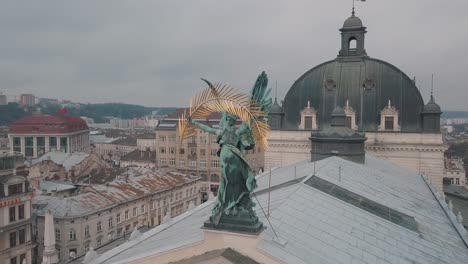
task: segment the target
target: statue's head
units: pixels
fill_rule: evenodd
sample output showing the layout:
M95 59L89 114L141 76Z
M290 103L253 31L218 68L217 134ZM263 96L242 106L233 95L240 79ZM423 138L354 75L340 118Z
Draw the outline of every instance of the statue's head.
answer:
M236 119L237 121L237 116L233 114L229 113L223 113L224 116L223 116L225 120L227 125L230 126L234 126L235 124Z

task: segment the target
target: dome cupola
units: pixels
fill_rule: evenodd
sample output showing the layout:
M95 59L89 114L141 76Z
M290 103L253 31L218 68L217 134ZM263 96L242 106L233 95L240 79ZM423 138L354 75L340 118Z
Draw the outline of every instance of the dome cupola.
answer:
M345 60L358 60L362 57L367 55L364 45L365 33L367 32L360 18L355 16L354 7L353 9L351 17L347 18L344 23L342 28L340 29L341 33L341 49L339 52L338 58Z

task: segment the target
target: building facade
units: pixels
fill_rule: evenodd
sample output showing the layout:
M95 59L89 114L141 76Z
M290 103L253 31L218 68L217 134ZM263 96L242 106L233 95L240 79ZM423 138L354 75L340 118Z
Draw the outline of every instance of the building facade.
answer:
M20 97L19 104L24 107L28 107L36 105L35 104L35 96L32 94L21 94Z
M110 142L94 143L94 150L93 148L94 153L100 156L104 159L109 160L120 160L120 158L124 156L137 149L137 142L135 138L129 137L120 138Z
M22 153L26 158L37 158L50 151L59 151L67 153L80 152L88 152L89 148L89 130L85 121L78 117L70 116L31 115L20 119L11 125L9 134L10 146L10 151Z
M187 210L191 204L200 205L199 177L186 176L182 173L166 170L159 170L155 171L130 169L126 174L120 176L115 180L109 183L101 185L92 185L85 188L80 194L65 198L59 194L35 196L33 206L36 217L35 229L38 252L37 259L41 259L43 250L45 213L49 210L54 214L56 247L59 253L60 261L70 260L70 254L76 257L84 255L92 247L96 249L118 238L129 235L135 227L153 227L159 225L163 220L165 216L172 217L178 216Z
M29 188L27 180L25 176L19 174L24 174L24 171L17 170L18 166L23 160L22 155L12 154L2 154L0 157L0 264L20 264L24 262L31 263L32 257L31 257L33 245L31 237L31 205L32 193Z
M449 179L451 185L465 186L467 182L466 178L466 174L463 161L462 159L452 159L446 158L445 161L445 177Z
M365 47L366 28L358 17L354 13L345 21L341 30L341 49L336 58L322 63L311 69L298 78L288 91L281 106L276 101L269 116L272 131L268 135L269 147L265 154L265 168L290 164L299 160L308 159L312 147L309 137L317 131L327 129L331 124L331 113L337 106L344 109L346 116L346 126L351 129L365 133L367 138L365 145L367 151L383 159L391 161L420 173L427 173L441 192L444 172L444 152L447 148L443 141L440 126L441 108L436 104L433 95L425 105L414 79L410 79L407 75L392 64L368 56Z
M178 109L176 112L169 115L164 119L160 123L156 129L156 154L158 166L173 168L191 175L201 176L204 185L203 190L205 193L212 192L216 193L221 179L221 166L218 154L219 146L215 135L210 134L200 130L198 130L196 135L189 139L181 142L178 137L179 133L177 123L180 116L185 109ZM263 169L264 163L264 153L257 145L253 150L246 151L246 155L255 173ZM220 120L220 115L216 113L203 120L196 120L201 123L217 128Z

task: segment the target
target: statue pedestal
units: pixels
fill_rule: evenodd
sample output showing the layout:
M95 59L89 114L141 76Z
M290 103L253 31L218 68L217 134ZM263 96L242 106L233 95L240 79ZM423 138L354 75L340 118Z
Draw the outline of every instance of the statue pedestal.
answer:
M204 222L204 227L208 229L221 230L233 232L239 232L243 233L256 234L260 233L263 229L263 223L258 220L256 216L252 217L247 213L239 213L236 215L227 215L223 214L216 225L216 219L214 219L212 215L208 220Z

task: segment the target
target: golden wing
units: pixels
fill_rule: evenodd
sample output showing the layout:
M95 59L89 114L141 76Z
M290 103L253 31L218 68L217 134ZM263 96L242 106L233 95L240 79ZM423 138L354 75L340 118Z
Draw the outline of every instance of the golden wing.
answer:
M262 147L266 148L267 144L267 134L269 130L269 127L267 123L257 120L257 117L262 116L266 116L259 105L254 101L250 100L248 95L237 91L231 87L219 83L206 88L196 95L190 100L190 106L189 113L184 112L179 120L179 136L180 140L188 138L196 134L197 128L190 123L190 119L205 118L215 112L225 112L233 114L248 125L252 132L255 139Z

